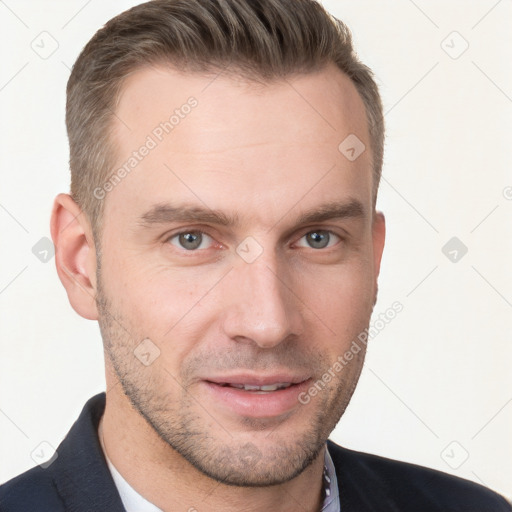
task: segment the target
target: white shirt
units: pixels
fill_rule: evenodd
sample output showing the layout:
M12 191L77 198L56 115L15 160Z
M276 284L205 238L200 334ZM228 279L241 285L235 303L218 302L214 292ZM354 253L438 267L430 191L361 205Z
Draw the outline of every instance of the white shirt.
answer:
M130 486L128 483L118 471L104 452L107 463L115 484L119 493L123 504L127 512L163 512L162 510L147 500Z

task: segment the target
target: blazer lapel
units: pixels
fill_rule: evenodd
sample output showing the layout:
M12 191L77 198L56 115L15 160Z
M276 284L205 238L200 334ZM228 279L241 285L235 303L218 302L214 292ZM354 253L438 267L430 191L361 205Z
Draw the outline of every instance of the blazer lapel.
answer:
M90 399L84 407L78 419L57 449L58 458L47 469L52 472L53 481L64 503L66 511L75 512L105 511L112 512L126 512L105 460L99 441L97 433L98 424L105 407L105 392Z

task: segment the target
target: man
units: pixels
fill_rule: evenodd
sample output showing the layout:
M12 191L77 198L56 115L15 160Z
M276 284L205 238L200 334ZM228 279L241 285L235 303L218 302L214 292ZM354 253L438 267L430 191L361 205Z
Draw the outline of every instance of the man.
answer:
M384 216L375 210L382 160L384 132L381 101L370 71L354 55L347 27L331 18L314 0L154 0L117 16L95 35L78 58L68 83L67 124L70 143L71 193L56 197L51 224L58 273L76 313L99 322L105 349L107 393L91 398L47 469L35 468L0 487L0 511L236 511L240 510L311 511L511 511L503 498L480 486L431 470L344 449L326 440L348 405L362 368L366 346L360 335L367 328L377 293L377 282L385 234Z

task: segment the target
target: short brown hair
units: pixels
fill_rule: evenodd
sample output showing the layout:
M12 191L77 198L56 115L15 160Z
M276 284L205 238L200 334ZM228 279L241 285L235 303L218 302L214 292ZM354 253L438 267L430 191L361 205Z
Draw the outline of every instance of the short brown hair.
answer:
M105 182L113 171L115 156L115 145L110 132L118 100L125 78L139 68L153 64L169 63L188 71L209 72L229 67L230 71L249 79L270 81L296 74L313 72L332 62L352 80L365 105L369 129L373 164L374 205L380 178L383 158L384 128L381 99L370 69L359 61L353 49L350 32L346 25L332 16L315 0L153 0L129 9L112 19L96 33L82 51L73 67L67 86L66 122L70 147L71 194L88 217L95 233L100 230L103 201L96 199L93 189Z

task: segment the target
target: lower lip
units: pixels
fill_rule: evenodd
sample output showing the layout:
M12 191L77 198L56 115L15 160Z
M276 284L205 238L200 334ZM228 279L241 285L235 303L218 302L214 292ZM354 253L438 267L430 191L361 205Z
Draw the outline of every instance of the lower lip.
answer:
M210 396L223 407L228 409L231 413L241 416L255 418L270 418L279 416L288 413L296 407L300 405L298 398L299 394L307 388L309 380L301 383L292 385L287 388L270 392L261 392L247 391L233 387L220 385L207 381L203 381L204 386Z

